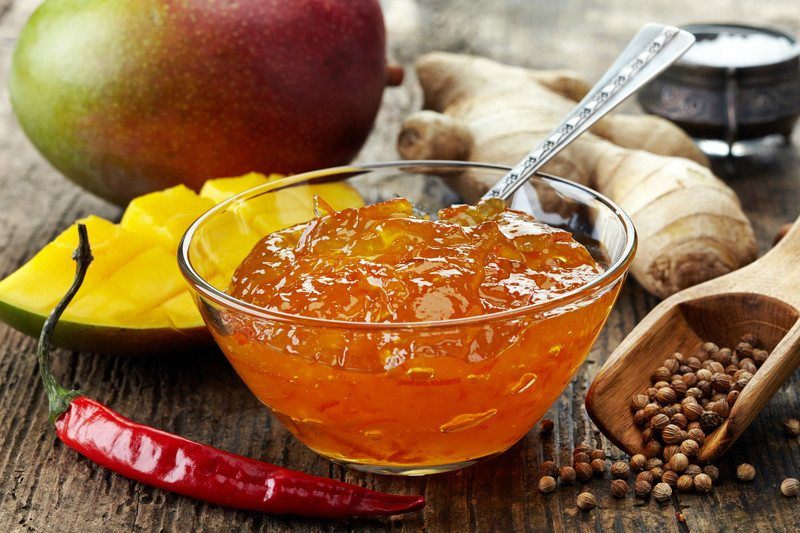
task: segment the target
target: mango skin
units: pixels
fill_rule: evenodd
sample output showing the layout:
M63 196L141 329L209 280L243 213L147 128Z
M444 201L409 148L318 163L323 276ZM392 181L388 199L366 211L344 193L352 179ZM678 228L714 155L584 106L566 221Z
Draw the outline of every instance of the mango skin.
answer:
M65 320L60 320L53 338L54 345L65 347L75 351L111 354L119 356L171 356L179 354L212 351L214 345L210 334L204 325L191 328L146 328L138 329L130 327L86 324ZM0 319L15 329L33 338L38 338L46 317L0 301Z
M384 25L378 0L240 0L233 2L202 0L47 0L36 10L24 28L15 49L10 76L11 103L21 125L39 151L62 173L96 195L121 205L138 195L182 183L197 191L208 177L237 175L252 171L294 173L348 163L357 154L372 126L386 82Z

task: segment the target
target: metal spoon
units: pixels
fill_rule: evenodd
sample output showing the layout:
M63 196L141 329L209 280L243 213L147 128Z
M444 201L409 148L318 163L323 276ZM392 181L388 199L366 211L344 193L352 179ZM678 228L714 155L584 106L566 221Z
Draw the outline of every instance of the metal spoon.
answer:
M696 38L691 33L672 26L651 23L645 25L630 42L611 67L562 122L485 194L483 198L499 198L507 200L536 172L561 150L601 118L651 80L679 58L691 47Z

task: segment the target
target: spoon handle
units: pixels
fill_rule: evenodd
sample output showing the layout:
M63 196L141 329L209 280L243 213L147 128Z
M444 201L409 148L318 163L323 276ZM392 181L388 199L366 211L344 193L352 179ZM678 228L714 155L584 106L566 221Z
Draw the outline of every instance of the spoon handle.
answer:
M609 69L566 118L494 186L482 198L500 198L506 200L536 172L563 148L615 107L660 73L677 59L694 43L695 39L691 33L675 27L651 23L644 26L631 41Z

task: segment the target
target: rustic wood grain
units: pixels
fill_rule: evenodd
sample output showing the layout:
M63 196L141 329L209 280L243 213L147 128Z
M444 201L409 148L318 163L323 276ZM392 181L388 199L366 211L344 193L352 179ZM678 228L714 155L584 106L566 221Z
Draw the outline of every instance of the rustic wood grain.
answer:
M424 478L396 479L362 474L335 466L305 449L269 416L217 352L158 359L119 359L60 351L53 360L56 373L134 418L239 453L384 490L424 493L430 503L423 513L395 520L321 521L230 511L139 485L93 465L56 441L47 423L46 406L36 370L33 340L0 325L0 531L53 530L63 531L308 530L542 530L563 531L620 530L797 530L800 526L798 502L778 495L782 477L800 474L800 442L781 436L783 418L800 415L797 374L773 400L721 463L723 480L711 496L677 495L664 504L635 502L632 495L620 501L610 499L607 479L590 483L600 503L594 512L580 513L573 502L580 489L574 486L542 497L536 490L538 464L545 459L567 460L576 441L604 446L612 458L620 455L589 424L581 401L591 379L609 353L657 301L629 281L592 355L548 414L557 422L554 433L544 437L535 430L504 455L463 471ZM594 79L641 24L650 20L677 24L721 19L773 25L799 33L800 14L794 1L725 0L721 2L608 0L604 1L526 2L515 0L385 0L392 57L409 64L419 53L436 49L483 54L498 60L539 68L571 67ZM38 2L34 0L0 0L0 276L11 272L78 217L90 213L117 218L119 210L69 184L40 158L14 122L5 85L14 38ZM780 224L793 220L800 210L800 133L794 133L794 146L781 147L773 158L742 162L729 176L756 228L763 252ZM394 143L401 117L421 104L410 75L402 88L388 91L376 128L359 160L395 159ZM734 481L735 464L750 461L759 473L751 484ZM675 519L680 511L686 522Z

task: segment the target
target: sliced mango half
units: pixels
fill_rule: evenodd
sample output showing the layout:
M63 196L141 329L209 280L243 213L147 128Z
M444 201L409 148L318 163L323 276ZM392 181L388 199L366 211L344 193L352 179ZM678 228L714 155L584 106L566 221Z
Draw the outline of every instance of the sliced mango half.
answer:
M247 189L281 176L252 173L239 177L208 180L199 195L182 185L136 198L129 205L118 225L94 215L81 220L87 227L94 258L81 289L63 315L55 335L55 344L69 349L122 355L184 352L209 345L210 337L195 306L190 290L178 268L176 254L180 238L192 222L214 205ZM77 230L73 224L48 244L27 263L0 282L0 320L29 335L37 338L46 317L71 284L75 267L71 255L77 244ZM265 209L273 202L296 202L299 209L281 209L282 216L260 209L236 213L228 227L218 226L214 230L230 232L229 249L204 250L202 270L218 288L225 288L231 273L257 240L267 233L310 218L310 197L317 194L339 208L360 206L364 203L351 187L341 182L277 190L276 198L266 197Z

